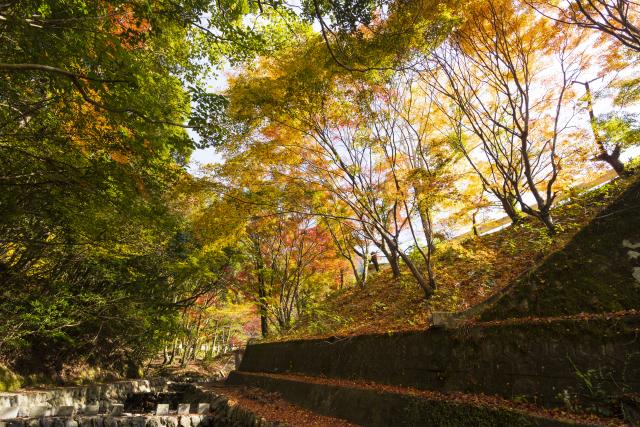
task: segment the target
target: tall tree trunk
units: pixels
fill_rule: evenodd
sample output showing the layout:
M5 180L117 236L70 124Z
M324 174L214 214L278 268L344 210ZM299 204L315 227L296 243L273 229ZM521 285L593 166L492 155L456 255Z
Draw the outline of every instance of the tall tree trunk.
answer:
M424 203L419 203L418 210L421 223L426 241L429 246L429 250L432 251L435 249L433 242L433 228L428 214L427 209L423 204Z
M608 153L604 140L600 134L597 124L597 120L593 108L592 95L589 82L580 83L585 87L587 103L587 108L590 120L590 123L594 138L599 150L599 154L596 157L597 160L604 161L610 165L619 176L624 175L624 164L620 159L621 147L617 144L612 153Z
M400 278L401 273L397 251L386 245L384 240L382 240L382 244L378 245L379 249L383 252L389 263L392 273L393 278Z
M258 290L259 294L259 310L261 326L261 333L264 339L268 336L269 332L268 318L266 296L267 298L265 286L263 278L260 281Z
M365 245L364 249L364 253L362 258L363 260L363 267L362 272L359 283L358 283L361 289L364 289L366 285L367 279L368 281L369 263L369 246Z
M182 344L183 350L180 362L180 366L183 368L186 366L187 362L188 354L190 346L185 342L180 343Z
M255 266L257 271L258 281L258 309L260 317L261 327L261 333L263 338L265 338L269 335L268 321L267 298L266 285L264 273L264 264L262 258L262 253L260 247L259 242L253 241L255 253Z
M166 365L168 363L169 359L168 349L166 345L164 345L163 350L163 360L162 365Z
M172 350L169 359L168 364L171 365L173 364L174 359L176 355L177 347L177 340L175 337L172 344Z
M219 334L218 329L216 324L216 329L214 334L214 338L212 344L212 351L211 349L212 358L214 358L219 354L218 349L218 338Z

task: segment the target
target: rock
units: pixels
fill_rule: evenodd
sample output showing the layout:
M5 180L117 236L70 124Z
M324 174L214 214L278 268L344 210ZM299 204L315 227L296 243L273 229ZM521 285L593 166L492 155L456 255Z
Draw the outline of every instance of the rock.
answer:
M456 313L450 312L433 312L431 316L431 323L433 327L451 328L455 328L461 323L459 319L456 318Z
M10 419L14 419L18 416L19 408L18 406L13 406L9 407L0 407L0 420Z
M108 416L103 419L103 423L104 427L118 427L118 420L115 418L111 416Z
M172 417L165 417L164 420L166 426L169 427L177 427L178 425L178 418L176 417Z
M156 417L151 417L146 419L145 427L160 427L161 425L160 420Z
M169 404L158 404L156 408L156 415L160 416L169 414Z

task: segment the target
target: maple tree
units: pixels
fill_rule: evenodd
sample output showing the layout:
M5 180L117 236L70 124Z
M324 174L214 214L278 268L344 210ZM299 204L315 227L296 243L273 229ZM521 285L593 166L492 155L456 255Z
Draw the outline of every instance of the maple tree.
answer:
M561 169L561 161L570 154L561 152L570 119L566 112L572 85L585 67L580 50L585 48L577 45L575 40L559 31L552 40L549 24L522 5L512 2L487 1L470 10L468 21L433 56L441 75L431 74L435 86L453 105L453 109L444 104L442 109L448 111L453 124L458 123L479 141L482 155L486 158L487 171L483 171L470 149L461 140L458 145L483 182L485 189L499 199L505 211L515 223L519 220L516 205L526 214L536 217L553 233L554 227L550 211L557 193L555 185ZM528 202L524 195L531 195L536 204ZM558 71L549 64L555 59ZM550 51L555 58L545 55Z

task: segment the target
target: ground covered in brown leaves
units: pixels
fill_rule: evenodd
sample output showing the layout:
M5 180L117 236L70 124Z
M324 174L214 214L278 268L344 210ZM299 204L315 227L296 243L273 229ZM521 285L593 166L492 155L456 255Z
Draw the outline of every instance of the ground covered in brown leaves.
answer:
M413 388L388 385L373 382L308 376L296 374L276 374L266 373L254 374L243 372L244 375L256 375L274 378L318 384L331 385L349 388L353 388L408 395L420 397L425 399L500 409L507 409L529 415L576 422L577 423L598 425L615 427L628 425L621 420L613 418L602 418L594 415L574 413L555 408L551 409L542 408L533 404L515 402L501 397L481 394L469 394L458 392L445 393L433 391L421 390ZM302 426L308 424L293 424ZM325 424L329 425L343 425L341 424Z
M220 384L216 385L205 385L205 389L212 391L217 394L224 395L237 401L240 406L269 421L283 423L290 426L302 426L306 427L319 426L352 427L356 425L341 419L323 416L292 404L283 399L276 393L271 393L260 389L237 386L231 386Z

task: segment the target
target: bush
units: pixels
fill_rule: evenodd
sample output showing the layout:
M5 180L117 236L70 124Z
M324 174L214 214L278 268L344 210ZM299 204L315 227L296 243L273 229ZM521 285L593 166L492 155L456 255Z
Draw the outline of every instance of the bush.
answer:
M0 392L10 392L15 390L21 387L23 379L8 368L0 363Z

